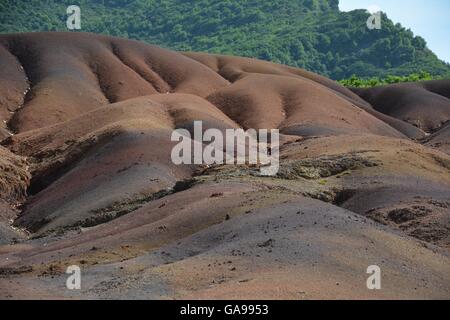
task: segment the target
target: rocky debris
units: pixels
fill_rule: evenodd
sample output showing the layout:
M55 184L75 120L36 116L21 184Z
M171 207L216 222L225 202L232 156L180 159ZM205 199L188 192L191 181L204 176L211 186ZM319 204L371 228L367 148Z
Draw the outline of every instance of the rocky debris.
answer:
M428 214L432 212L432 210L427 208L423 206L414 206L411 208L405 208L395 209L389 212L387 216L388 219L398 224L400 224L414 220L427 215Z
M281 165L278 177L291 180L300 178L309 179L320 179L338 175L350 170L355 170L367 167L375 167L380 165L379 162L364 158L356 154L343 154L345 155L328 156L316 158L293 161L286 161Z
M0 146L0 198L12 204L17 204L25 199L27 194L27 189L29 185L31 176L28 170L28 163L26 158L15 155L6 149Z
M409 235L420 240L438 245L445 248L450 248L450 229L449 225L450 215L450 211L447 202L443 201L422 199L421 204L399 205L393 208L376 208L369 211L364 215L382 224L395 227Z
M33 271L33 267L31 266L22 266L18 267L4 267L0 268L0 277L3 276L7 276L18 275L26 273L29 273Z

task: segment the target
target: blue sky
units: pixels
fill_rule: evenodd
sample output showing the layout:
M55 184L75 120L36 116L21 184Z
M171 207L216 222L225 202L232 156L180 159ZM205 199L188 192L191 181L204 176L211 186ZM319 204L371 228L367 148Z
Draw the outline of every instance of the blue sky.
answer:
M340 9L343 11L349 11L355 9L368 8L372 6L379 7L383 12L387 13L388 17L395 22L401 23L404 27L409 28L417 35L422 36L427 42L429 48L438 55L440 59L450 62L450 0L340 0Z

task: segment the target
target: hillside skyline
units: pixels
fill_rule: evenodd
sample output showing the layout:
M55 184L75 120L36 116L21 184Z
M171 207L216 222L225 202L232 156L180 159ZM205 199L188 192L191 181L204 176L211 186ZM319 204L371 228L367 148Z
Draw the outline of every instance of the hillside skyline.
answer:
M450 13L450 2L446 0L415 1L401 0L394 1L382 0L340 0L339 9L345 12L358 9L378 8L385 13L395 22L401 23L404 27L409 28L417 35L421 36L426 40L429 47L442 61L450 62L450 43L448 39L450 36L450 20L448 16ZM406 15L404 9L407 5L408 12Z
M424 38L416 35L409 29L390 19L389 15L382 14L382 29L369 30L366 23L370 15L366 9L345 12L339 11L339 0L282 0L275 2L267 0L160 0L156 1L138 0L98 0L92 1L80 0L76 3L64 0L49 0L44 2L7 0L0 3L0 33L34 32L39 31L67 31L67 6L77 4L81 9L81 29L77 31L108 35L143 41L169 49L185 52L189 51L249 57L305 69L336 80L351 78L352 74L362 78L397 76L405 76L423 71L437 78L450 77L450 64L439 59L429 48Z

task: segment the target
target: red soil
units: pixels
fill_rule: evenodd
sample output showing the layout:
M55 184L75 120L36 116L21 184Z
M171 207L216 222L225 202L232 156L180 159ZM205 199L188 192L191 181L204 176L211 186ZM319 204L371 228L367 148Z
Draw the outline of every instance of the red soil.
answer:
M178 53L135 41L82 33L0 34L0 113L2 146L0 150L0 241L7 244L0 247L0 298L296 298L450 298L450 158L449 153L450 83L446 80L351 91L330 80L303 70L252 59L195 53ZM203 120L205 128L280 129L282 137L280 174L269 179L255 175L251 166L175 166L170 159L172 129L181 128L191 129L194 120ZM82 264L87 283L80 293L64 289L65 269L70 264ZM365 269L374 263L382 266L385 286L380 292L367 291Z

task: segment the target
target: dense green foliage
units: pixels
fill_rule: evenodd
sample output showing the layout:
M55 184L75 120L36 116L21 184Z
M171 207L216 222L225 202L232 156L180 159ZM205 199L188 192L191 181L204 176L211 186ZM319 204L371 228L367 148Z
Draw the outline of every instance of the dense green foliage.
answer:
M0 0L0 32L47 31L66 31L66 6L73 4L80 5L82 14L82 31L100 33L142 40L177 50L209 52L253 57L304 68L335 79L347 78L354 74L363 77L385 77L389 74L406 75L423 70L433 75L450 76L450 65L439 60L426 46L425 40L383 16L381 30L370 30L365 26L369 14L364 10L357 10L347 13L338 11L338 0L132 0L47 0Z
M390 75L385 78L374 77L370 78L360 78L354 75L348 79L344 79L339 81L338 82L347 87L362 88L366 88L397 83L414 82L422 81L435 80L442 79L442 77L437 77L430 74L426 72L422 72L418 73L414 73L406 76L394 76Z

